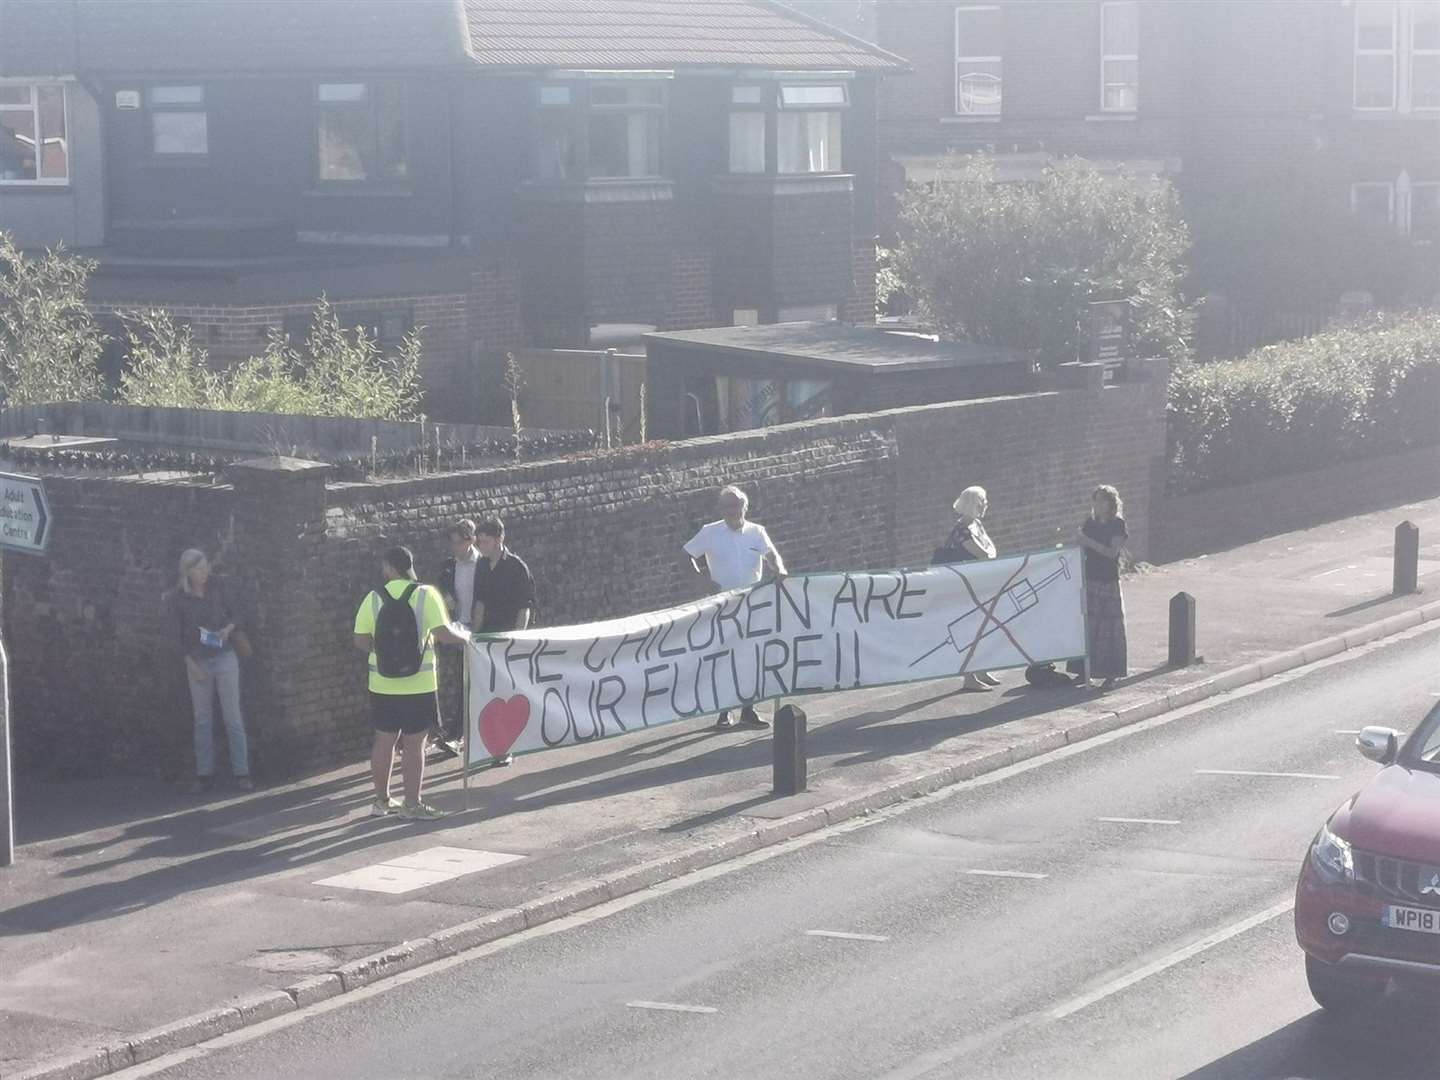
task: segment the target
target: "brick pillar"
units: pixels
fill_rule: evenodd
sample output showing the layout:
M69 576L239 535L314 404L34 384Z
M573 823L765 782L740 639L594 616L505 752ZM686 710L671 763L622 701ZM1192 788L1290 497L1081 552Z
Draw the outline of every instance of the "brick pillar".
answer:
M333 635L314 625L317 604L312 594L325 535L326 485L332 466L283 456L239 462L227 471L235 492L233 544L230 567L249 602L242 616L255 650L248 671L248 721L257 771L265 779L292 774L318 758L329 733L322 711L324 688L308 677L319 659L315 650L333 651Z

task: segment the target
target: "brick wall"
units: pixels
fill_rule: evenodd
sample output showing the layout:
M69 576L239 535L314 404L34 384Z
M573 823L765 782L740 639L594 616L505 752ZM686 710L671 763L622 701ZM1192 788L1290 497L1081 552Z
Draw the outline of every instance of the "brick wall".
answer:
M325 467L278 459L233 472L233 487L208 488L115 481L56 481L58 544L47 559L27 560L6 582L5 618L14 644L22 747L31 768L47 764L46 740L58 731L84 731L95 762L180 774L190 769L188 704L179 662L159 615L158 600L180 550L188 546L221 547L257 649L246 674L258 773L274 776L361 758L369 738L361 660L349 645L354 608L377 579L382 548L398 541L414 547L422 576L434 576L443 556L444 526L456 517L501 513L513 544L537 573L539 623L555 625L659 608L687 597L679 547L714 513L714 493L725 483L740 483L752 494L752 516L768 526L794 572L925 564L950 527L950 503L966 484L981 483L991 490L990 530L1004 552L1048 547L1079 525L1095 482L1115 482L1125 497L1136 555L1147 553L1151 483L1159 476L1164 450L1163 377L1112 386L907 408L549 462L403 481L324 485Z
M717 319L713 294L713 254L710 250L697 249L686 251L676 251L672 257L670 279L670 299L666 309L666 318L662 328L666 330L697 329L727 322L729 314Z
M4 585L5 637L11 653L11 681L18 769L41 768L47 772L95 773L107 768L144 771L192 761L190 708L185 676L172 625L162 615L162 594L173 587L179 553L190 546L224 557L234 549L230 488L118 479L71 479L48 477L45 483L55 522L48 557L8 557ZM231 598L247 607L251 598L238 591ZM251 729L266 734L263 722Z
M855 242L852 255L854 294L840 304L839 313L840 321L859 324L874 323L876 315L876 244L873 238L859 237Z

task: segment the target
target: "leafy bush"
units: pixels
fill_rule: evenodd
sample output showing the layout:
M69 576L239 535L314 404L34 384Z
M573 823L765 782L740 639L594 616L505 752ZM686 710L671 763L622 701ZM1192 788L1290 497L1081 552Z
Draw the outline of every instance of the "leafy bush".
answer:
M105 339L84 306L86 283L94 263L56 248L36 257L22 254L8 235L0 231L0 403L11 405L99 399L104 385L98 364Z
M1170 190L1146 192L1127 177L1108 178L1083 161L1072 160L1047 169L1036 184L995 183L992 158L955 158L932 189L912 188L903 199L898 269L903 288L940 331L953 337L1034 350L1049 364L1080 359L1088 342L1088 303L1118 297L1130 299L1128 325L1137 348L1152 355L1183 355L1191 315L1179 297L1179 284L1188 234Z
M332 307L323 297L317 306L306 342L298 349L281 334L272 334L263 353L222 371L211 370L205 350L195 345L189 327L179 326L163 311L150 311L127 317L126 325L130 362L121 379L120 398L125 404L408 420L419 416L420 390L419 368L421 349L417 335L408 335L393 356L386 356L362 327L350 332L342 328Z
M1168 396L1169 488L1177 493L1249 482L1269 476L1321 467L1335 462L1440 443L1440 312L1381 317L1366 325L1333 330L1309 338L1268 346L1240 359L1180 368L1171 378Z
M223 394L222 378L209 368L205 351L195 345L190 327L175 322L166 312L156 310L132 313L123 318L128 347L128 363L121 373L118 397L122 403L138 406L193 408L211 408Z

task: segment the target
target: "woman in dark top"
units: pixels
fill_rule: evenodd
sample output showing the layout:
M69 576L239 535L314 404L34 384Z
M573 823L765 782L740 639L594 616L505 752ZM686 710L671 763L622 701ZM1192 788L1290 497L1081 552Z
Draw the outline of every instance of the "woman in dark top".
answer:
M1090 676L1102 678L1101 689L1109 689L1128 672L1127 643L1124 606L1119 577L1120 556L1128 536L1121 499L1113 485L1099 485L1092 493L1091 515L1081 524L1078 539L1084 550L1087 649L1089 656ZM1076 678L1076 685L1089 686L1088 680L1083 673Z
M193 707L195 756L197 775L191 789L199 793L212 785L214 772L213 711L217 692L228 739L230 764L238 789L254 790L249 775L248 748L240 702L238 658L232 643L236 625L219 579L211 577L211 567L203 552L193 549L183 552L179 564L179 582L170 597L180 645L184 654Z
M988 494L982 486L970 486L963 491L953 504L956 520L943 546L935 552L931 564L941 564L992 559L996 557L996 547L983 525L982 519L988 507ZM999 684L999 680L986 671L966 672L962 689L969 691L986 691Z

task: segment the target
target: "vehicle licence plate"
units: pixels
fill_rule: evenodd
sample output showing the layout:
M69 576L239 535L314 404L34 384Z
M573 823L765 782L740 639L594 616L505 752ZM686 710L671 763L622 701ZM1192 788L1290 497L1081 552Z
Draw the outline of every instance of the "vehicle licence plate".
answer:
M1388 906L1385 919L1385 925L1394 928L1440 935L1440 911L1397 906Z

